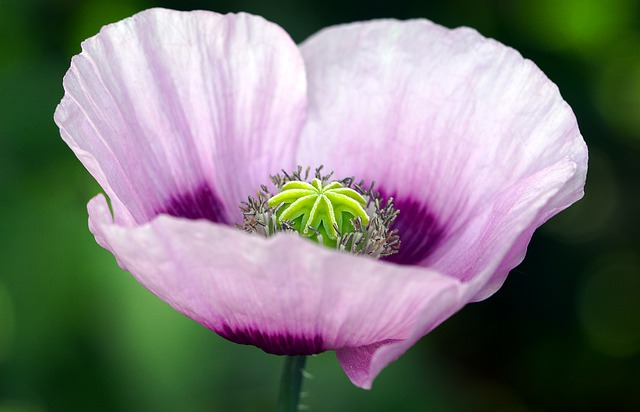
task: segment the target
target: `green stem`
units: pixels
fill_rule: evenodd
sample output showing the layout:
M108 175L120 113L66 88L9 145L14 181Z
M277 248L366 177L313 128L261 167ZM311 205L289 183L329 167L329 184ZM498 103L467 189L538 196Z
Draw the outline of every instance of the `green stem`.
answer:
M304 366L306 360L306 356L287 356L285 359L285 363L282 375L281 382L277 412L298 412L298 409L302 384Z

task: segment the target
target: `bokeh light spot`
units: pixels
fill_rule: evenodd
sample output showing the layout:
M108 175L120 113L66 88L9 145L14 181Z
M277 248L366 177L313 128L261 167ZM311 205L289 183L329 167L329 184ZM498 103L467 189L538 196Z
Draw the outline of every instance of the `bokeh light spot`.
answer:
M9 400L7 401L0 402L0 412L45 412L45 409L41 406L34 403L28 401L18 400Z
M609 125L619 133L611 136L624 138L624 143L632 143L637 145L640 141L640 36L636 35L624 43L615 45L608 55L604 59L604 64L600 65L597 80L595 84L595 102L600 112Z
M631 26L634 6L633 2L629 0L540 0L533 2L521 2L518 17L518 26L536 41L547 48L570 50L580 53L589 53L596 49L604 47L623 30Z
M15 314L12 300L5 286L0 281L0 364L2 364L10 355L14 335L15 321L14 317Z
M579 290L578 302L578 312L580 320L592 346L604 353L612 356L627 357L640 352L640 298L640 257L630 253L621 253L612 256L591 267L589 274Z
M71 38L69 40L69 49L73 54L77 53L77 47L83 40L88 38L97 34L104 25L110 24L133 15L143 9L134 2L123 0L118 0L110 1L108 7L105 7L105 3L100 0L91 0L79 3L76 22Z

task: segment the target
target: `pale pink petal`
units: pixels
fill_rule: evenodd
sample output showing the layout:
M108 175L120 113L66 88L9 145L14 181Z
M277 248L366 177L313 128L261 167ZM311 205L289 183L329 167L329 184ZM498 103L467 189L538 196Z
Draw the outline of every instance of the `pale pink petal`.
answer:
M191 218L205 218L220 222L236 222L238 203L254 192L270 173L293 167L293 152L304 117L306 88L303 63L295 44L281 28L258 17L245 14L223 15L205 11L187 12L152 9L102 29L100 33L84 42L82 53L74 57L64 81L65 95L54 116L63 138L102 186L112 202L117 222L131 224L144 222L161 212Z
M410 333L403 339L391 339L364 346L341 348L336 350L337 357L346 374L354 384L365 389L370 389L375 378L388 364L394 361L418 341L422 337L430 332L437 326L452 315L467 302L452 290L447 294L441 294L430 300L428 304L415 309L414 320ZM466 288L463 284L458 290L463 292Z
M549 203L563 188L566 183L563 177L576 167L573 162L567 161L552 170L545 170L540 176L536 176L501 195L487 212L488 216L473 221L480 227L469 227L469 233L481 233L474 237L470 236L462 240L473 240L473 243L461 245L468 247L468 253L460 256L460 266L468 265L478 270L474 278L463 284L461 301L463 304L486 297L500 287L508 271L521 261L533 231L541 221L549 218L548 213L554 213ZM384 367L397 358L431 330L452 314L445 311L441 313L426 311L415 316L416 320L410 333L404 340L384 342L362 347L346 348L336 351L338 358L346 373L356 385L369 388L374 378ZM473 260L485 253L490 256L503 253L494 249L500 248L502 238L509 236L513 231L520 232L520 236L511 247L509 254L498 260L486 264ZM501 225L492 226L497 220L503 221Z
M350 175L377 183L383 194L393 196L400 211L397 225L403 244L400 253L390 259L399 263L423 265L465 281L482 275L487 284L478 286L476 299L491 294L521 259L533 229L581 197L586 173L587 151L572 112L552 82L532 63L513 50L468 28L450 30L424 20L402 22L387 20L338 26L321 31L301 46L307 69L309 94L308 119L298 153L299 162L323 163L339 176ZM534 192L539 198L534 202L520 198Z
M424 20L401 22L388 20L338 26L321 31L302 45L309 83L308 119L297 155L301 163L324 164L339 176L349 176L376 181L383 194L393 196L401 214L397 225L403 243L400 253L390 260L400 263L422 265L465 282L463 302L485 298L498 289L511 269L521 262L534 229L582 196L586 172L587 151L572 112L553 85L535 65L514 51L467 28L450 30ZM345 371L356 385L368 387L378 372L444 319L433 312L418 313L410 334L405 340L381 342L361 347L340 349L336 352Z
M194 221L162 215L148 223L133 228L114 224L104 197L100 194L89 203L90 227L98 242L114 254L122 268L132 273L140 283L177 310L232 341L255 345L270 353L291 355L318 353L326 350L367 346L385 342L411 339L418 323L421 330L432 328L462 306L463 286L458 280L421 267L402 266L338 252L291 234L285 234L269 238L249 235L233 228L208 222L204 220ZM378 368L373 375L363 379L355 372L355 384L367 386L383 365L378 361Z

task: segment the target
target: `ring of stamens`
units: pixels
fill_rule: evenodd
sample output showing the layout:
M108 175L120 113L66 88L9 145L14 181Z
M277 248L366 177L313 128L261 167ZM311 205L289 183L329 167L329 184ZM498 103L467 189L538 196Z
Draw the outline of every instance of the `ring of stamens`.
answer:
M272 194L264 184L256 198L249 196L246 202L242 203L240 208L243 214L243 223L237 227L249 233L256 233L268 237L281 232L296 232L314 241L345 252L378 258L397 253L401 243L396 229L390 229L399 212L393 205L393 198L389 198L384 205L378 193L373 192L373 182L368 189L363 189L364 182L355 185L353 177L340 180L330 180L333 174L321 175L322 167L317 168L313 180L308 182L310 168L304 172L300 166L292 173L283 172L270 178L278 193Z

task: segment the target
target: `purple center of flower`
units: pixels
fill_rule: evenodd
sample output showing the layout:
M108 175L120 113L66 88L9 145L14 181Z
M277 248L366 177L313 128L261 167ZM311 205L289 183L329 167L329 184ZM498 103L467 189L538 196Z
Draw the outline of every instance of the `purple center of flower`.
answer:
M409 197L404 198L389 194L382 187L376 187L382 199L394 198L394 204L396 209L401 211L395 220L391 228L396 229L401 237L402 245L394 254L382 257L383 260L396 263L409 265L418 263L426 258L433 252L440 242L444 234L444 230L425 204ZM206 219L215 223L229 224L223 213L222 203L207 183L202 183L193 190L171 197L164 207L159 209L156 213L165 213L177 217L192 219Z
M180 217L190 219L206 219L215 223L228 223L224 216L222 203L207 183L202 183L193 190L189 192L182 193L171 197L165 205L157 211L158 214L165 213L175 217Z
M387 195L383 188L378 188L382 197L386 198L393 197L395 206L400 212L395 221L391 227L397 230L402 240L402 244L397 253L383 257L382 260L402 264L409 265L419 263L430 255L435 249L443 238L444 230L433 214L430 212L425 204L412 198L404 198L393 195Z
M292 356L317 354L327 350L323 348L323 341L321 335L301 335L297 336L286 333L265 333L253 328L235 329L225 323L220 330L216 330L217 334L226 339L235 343L241 344L252 345L258 347L267 353L278 355L288 355Z

